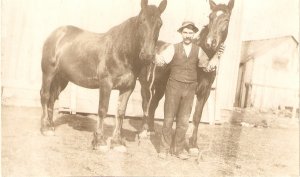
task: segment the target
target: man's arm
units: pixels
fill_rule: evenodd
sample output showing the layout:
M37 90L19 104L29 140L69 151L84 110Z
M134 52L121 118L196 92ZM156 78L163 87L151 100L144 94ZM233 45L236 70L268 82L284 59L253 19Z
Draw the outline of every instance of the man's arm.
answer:
M174 45L169 45L166 49L155 55L155 64L159 66L162 66L170 63L173 58L175 52Z
M219 62L219 59L223 53L225 48L223 44L222 43L219 49L213 57L208 61L207 65L203 70L206 72L210 72L215 70L216 69Z

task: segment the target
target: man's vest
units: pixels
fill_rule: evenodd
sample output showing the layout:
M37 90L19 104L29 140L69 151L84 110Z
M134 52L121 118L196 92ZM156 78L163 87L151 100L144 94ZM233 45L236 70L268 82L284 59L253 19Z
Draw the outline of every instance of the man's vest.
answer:
M181 42L174 45L175 52L172 60L170 64L171 71L170 78L170 79L182 82L188 83L197 82L197 70L199 58L198 60L199 47L197 45L193 44L188 58L185 52L182 41Z

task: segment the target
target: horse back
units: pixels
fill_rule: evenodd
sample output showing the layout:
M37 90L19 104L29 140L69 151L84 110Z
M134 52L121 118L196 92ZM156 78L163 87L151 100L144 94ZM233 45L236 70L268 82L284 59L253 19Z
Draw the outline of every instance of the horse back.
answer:
M64 26L60 27L51 33L44 43L42 61L42 69L43 73L49 73L54 71L60 73L67 79L79 85L88 87L89 88L98 86L97 71L97 67L99 63L98 57L100 49L103 45L101 46L102 34L92 33L73 26Z
M73 37L77 35L83 31L79 28L72 26L62 26L53 31L50 35L46 40L43 47L43 55L47 55L45 56L52 55L52 57L55 53L56 48L57 48L66 37L69 36L69 38Z

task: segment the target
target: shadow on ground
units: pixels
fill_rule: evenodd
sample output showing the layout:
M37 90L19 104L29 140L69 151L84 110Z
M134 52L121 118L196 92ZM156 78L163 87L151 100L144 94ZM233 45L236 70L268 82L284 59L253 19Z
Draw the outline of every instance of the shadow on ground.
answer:
M56 128L66 124L76 130L80 131L91 132L91 133L95 131L97 121L89 115L79 114L75 114L77 115L63 115L57 118L54 123ZM104 136L107 137L111 137L113 133L115 127L114 124L114 118L110 117L108 117L104 119ZM127 141L134 142L136 138L136 131L127 129L123 126L121 133L123 138ZM97 117L93 115L91 115L94 117Z
M158 153L159 151L159 145L161 134L162 125L161 124L159 120L156 120L154 123L155 134L151 134L150 137L149 137L145 139L139 139L139 141L145 141L150 140L153 145ZM137 130L137 134L138 133L141 131L142 127L142 120L140 119L130 119L129 122L129 124Z

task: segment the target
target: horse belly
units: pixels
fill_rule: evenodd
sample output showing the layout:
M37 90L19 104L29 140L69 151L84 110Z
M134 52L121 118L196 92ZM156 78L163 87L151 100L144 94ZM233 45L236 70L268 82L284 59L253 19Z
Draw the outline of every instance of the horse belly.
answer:
M69 81L79 86L92 89L96 89L99 88L99 80L97 76L91 76L93 75L88 76L82 73L78 72L77 73L73 73L65 74L64 72L65 77L68 78Z
M64 48L59 56L59 66L60 70L69 80L70 81L77 85L87 88L99 88L99 82L97 69L98 63L98 53L97 49L93 49L90 45L84 46L86 45L81 45L81 43L75 43L77 44L68 45Z
M93 65L88 62L81 63L77 61L77 62L74 60L70 61L66 60L66 59L61 61L61 65L60 69L62 69L60 71L64 76L67 79L71 82L79 86L92 89L99 88L99 81L95 65ZM66 62L68 61L68 64L62 64L62 63ZM86 60L81 60L84 61L88 61Z

